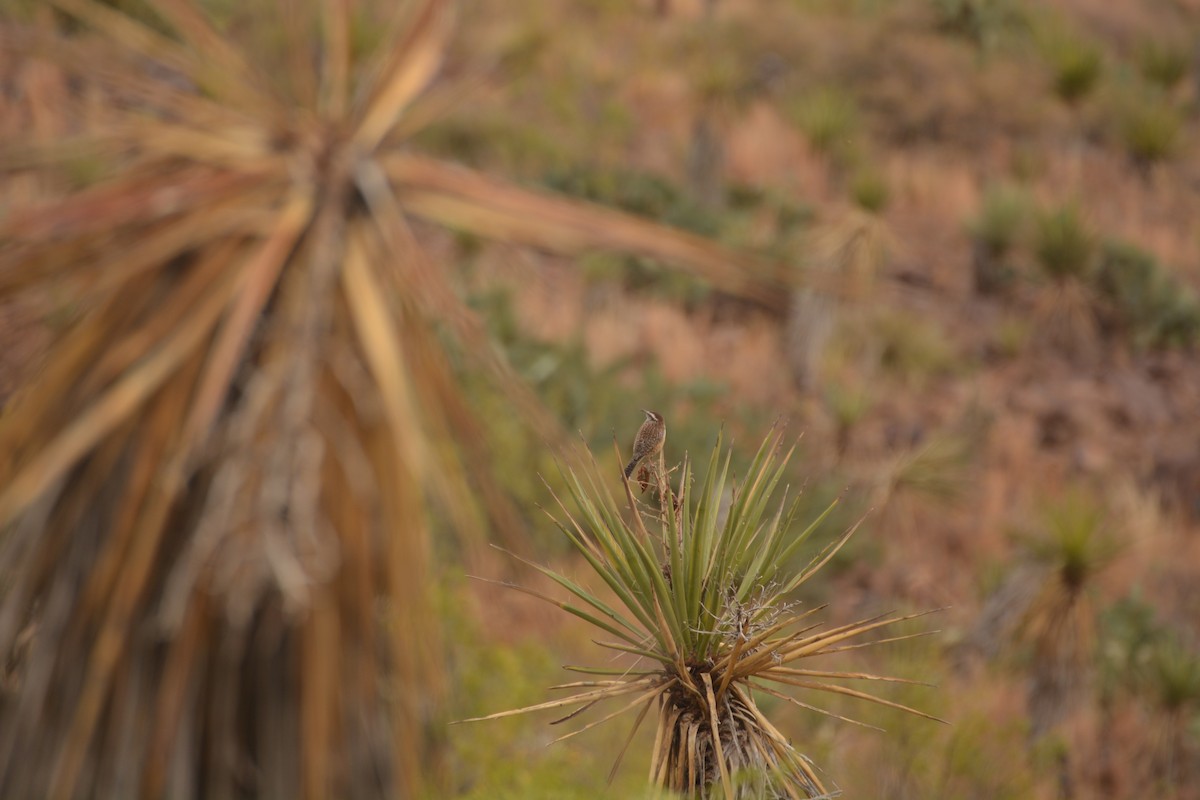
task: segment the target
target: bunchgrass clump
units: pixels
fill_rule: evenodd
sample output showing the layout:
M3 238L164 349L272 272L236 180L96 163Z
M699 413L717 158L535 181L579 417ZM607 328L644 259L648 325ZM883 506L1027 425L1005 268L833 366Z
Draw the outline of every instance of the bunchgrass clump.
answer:
M1181 636L1163 634L1155 644L1143 669L1145 685L1156 705L1169 715L1184 715L1188 710L1200 708L1200 651L1186 645Z
M850 191L855 204L867 212L878 214L885 210L890 198L890 190L887 180L879 171L869 168L864 168L857 171L851 182Z
M967 224L973 243L973 277L976 290L982 294L998 293L1015 284L1016 272L1008 259L1020 240L1031 212L1030 200L1026 192L1011 186L992 186L986 192L978 215Z
M862 125L860 112L854 98L843 89L835 86L825 86L809 92L801 97L794 108L794 118L814 150L828 156L838 163L846 163L854 157L857 140Z
M1018 187L1008 185L990 186L986 191L978 215L968 223L968 229L972 237L992 258L1001 259L1009 255L1020 240L1024 227L1031 216L1031 203L1028 193Z
M1065 205L1041 211L1035 220L1032 241L1033 255L1043 274L1050 281L1038 297L1034 313L1040 342L1069 353L1074 357L1088 357L1096 352L1099 330L1097 294L1092 281L1096 263L1096 237L1074 204Z
M1124 97L1117 110L1117 126L1120 140L1134 163L1143 168L1147 168L1172 156L1178 148L1183 130L1183 120L1179 111L1160 91L1132 92Z
M1099 46L1070 28L1064 21L1048 18L1035 27L1035 38L1039 48L1051 71L1053 89L1060 99L1068 103L1077 103L1093 91L1101 78L1103 67L1103 57Z
M846 719L809 703L823 693L855 698L931 718L923 712L841 684L846 681L909 681L821 666L805 667L807 659L889 641L862 637L920 614L876 617L829 628L816 619L823 606L800 611L789 597L839 551L854 531L853 527L818 552L801 570L791 567L799 550L833 508L832 504L799 534L791 533L798 504L769 507L790 454L780 453L781 437L775 433L763 443L745 477L730 486L729 457L718 440L703 476L696 476L686 457L672 489L661 457L646 479L659 503L651 507L635 497L636 483L624 481L624 512L601 479L571 472L567 475L574 512L561 503L556 523L616 599L615 605L578 582L548 568L537 568L569 593L565 602L522 588L576 616L607 635L598 645L625 658L621 663L595 667L566 667L588 677L555 688L571 692L571 696L472 720L494 719L543 710L575 708L560 723L608 700L619 703L613 711L558 738L559 742L626 713L635 715L629 740L647 717L658 727L651 754L650 782L655 786L704 798L811 798L829 795L812 764L760 710L757 697L767 695L815 712Z
M1175 632L1165 632L1154 645L1144 670L1143 685L1160 716L1161 752L1156 760L1162 773L1164 786L1190 786L1195 778L1195 771L1189 759L1189 739L1194 739L1196 713L1200 708L1200 651L1183 636Z
M1095 249L1095 240L1093 234L1074 205L1066 205L1040 213L1035 220L1033 251L1038 263L1046 274L1054 280L1085 279L1092 268Z
M1147 81L1168 91L1173 89L1186 77L1188 66L1188 55L1187 48L1169 41L1157 40L1146 40L1137 49L1137 62L1140 73Z
M1102 247L1095 278L1098 293L1105 302L1113 325L1127 335L1136 347L1155 347L1188 346L1200 340L1200 304L1191 290L1173 277L1151 254L1127 242L1109 241Z

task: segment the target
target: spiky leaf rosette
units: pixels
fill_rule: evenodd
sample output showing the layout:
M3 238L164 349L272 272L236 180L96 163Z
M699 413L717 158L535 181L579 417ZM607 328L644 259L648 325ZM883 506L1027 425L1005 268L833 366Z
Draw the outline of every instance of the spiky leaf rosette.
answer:
M769 506L792 452L780 454L780 433L764 441L743 481L730 488L730 455L718 440L702 481L696 486L690 461L682 463L677 491L670 491L659 467L660 509L649 509L634 499L628 480L624 487L629 512L624 515L602 480L569 472L567 478L577 515L562 507L561 529L617 600L617 607L584 586L546 567L537 568L573 596L565 603L517 585L593 625L608 637L600 646L632 657L634 663L618 668L567 668L603 678L553 687L574 691L569 697L471 720L478 721L543 710L580 706L566 720L605 700L620 701L615 711L559 738L567 739L622 714L637 712L630 738L648 715L658 721L649 771L652 785L702 796L795 798L824 796L828 792L812 765L758 709L755 694L777 697L805 709L838 717L807 702L815 695L830 693L864 700L934 719L919 711L842 684L848 681L909 681L879 675L802 666L810 659L886 641L861 637L921 614L876 617L830 628L813 619L825 606L799 612L788 597L833 557L854 532L856 525L826 546L800 570L790 568L795 554L833 509L833 504L801 532L792 530L799 504Z
M598 246L630 249L685 266L730 291L767 298L761 265L702 240L614 212L521 189L409 151L405 141L457 95L434 81L451 27L450 5L439 1L294 0L235 7L178 0L107 4L91 0L48 0L37 23L0 25L0 49L69 76L55 96L68 106L70 86L87 86L88 112L46 136L0 143L0 170L56 184L83 163L101 165L76 193L38 205L16 203L0 217L0 306L17 302L61 319L44 365L0 421L1 653L6 693L0 700L0 795L7 797L142 796L411 797L424 770L440 685L437 633L427 599L429 500L461 531L472 523L463 511L487 469L467 471L465 460L483 465L445 349L465 354L500 383L526 418L545 420L459 296L452 266L432 261L412 224L419 219L490 237L568 252ZM34 116L45 115L48 100L29 90L23 98Z

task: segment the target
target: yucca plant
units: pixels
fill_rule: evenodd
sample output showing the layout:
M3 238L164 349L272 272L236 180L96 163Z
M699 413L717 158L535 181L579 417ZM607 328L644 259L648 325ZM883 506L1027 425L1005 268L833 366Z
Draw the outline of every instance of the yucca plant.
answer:
M1194 723L1196 710L1200 708L1200 654L1177 634L1166 634L1158 641L1151 652L1144 676L1145 685L1164 721L1160 734L1163 740L1161 746L1165 752L1164 785L1170 787L1185 787L1192 784L1189 779L1192 770L1187 758L1188 730Z
M625 513L600 477L569 471L566 476L576 514L561 503L556 523L617 601L613 601L549 568L537 568L571 594L566 602L516 586L588 622L610 638L599 645L629 658L629 663L610 667L566 667L596 678L554 687L573 691L570 697L468 720L474 722L545 710L579 706L560 721L570 719L603 701L619 701L617 710L559 738L564 740L628 712L637 714L627 744L648 715L657 721L649 778L652 785L698 797L791 798L827 796L828 791L813 765L760 710L755 696L770 695L805 709L845 719L808 703L812 694L828 693L860 699L934 719L923 712L838 683L842 681L911 681L865 673L800 666L814 658L906 637L857 639L921 614L887 615L827 628L814 618L825 606L799 611L790 596L832 558L855 531L853 526L817 553L802 569L793 568L798 551L833 509L832 504L799 534L792 531L798 503L769 508L791 453L782 454L780 432L764 440L744 478L730 487L730 456L718 438L704 475L696 482L691 462L684 458L674 491L668 486L661 460L656 473L658 508L652 508L635 498L630 482L624 482ZM801 698L786 692L789 688L803 691Z
M1028 702L1035 737L1045 732L1063 713L1066 705L1089 680L1096 644L1097 614L1092 596L1099 573L1109 565L1121 547L1106 526L1105 510L1081 490L1073 490L1045 510L1045 529L1043 535L1029 541L1029 553L1042 570L1042 579L1019 623L1018 639L1032 646L1031 679Z
M435 761L441 674L437 629L428 599L430 511L460 531L474 523L466 508L485 491L489 459L447 356L463 356L505 389L515 408L553 441L555 430L460 297L452 264L436 263L422 245L416 220L563 252L611 245L680 264L738 294L770 299L758 261L620 213L539 194L412 152L408 139L461 96L462 86L434 82L452 27L451 4L440 1L297 0L246 5L174 0L114 4L87 0L53 0L0 27L0 47L62 77L60 94L4 99L35 117L71 114L73 86L86 86L89 114L70 118L51 135L0 142L0 170L62 187L65 172L83 183L78 192L34 206L15 204L0 219L0 304L17 303L58 320L44 365L0 420L0 655L7 692L0 699L0 795L7 797L408 797Z
M1096 647L1097 611L1093 597L1098 577L1120 551L1120 544L1107 527L1105 509L1082 489L1074 488L1045 508L1039 532L1023 540L1025 555L986 602L972 640L985 653L993 654L1016 645L1028 652L1030 677L1027 700L1031 724L1030 741L1037 741L1059 722L1090 681Z

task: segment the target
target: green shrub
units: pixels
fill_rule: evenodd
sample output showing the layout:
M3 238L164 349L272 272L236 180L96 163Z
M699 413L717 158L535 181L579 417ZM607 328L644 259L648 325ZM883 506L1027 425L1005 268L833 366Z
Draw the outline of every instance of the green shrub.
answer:
M939 29L968 39L985 50L994 46L1005 32L1017 26L1021 20L1020 8L1014 0L930 0Z
M1145 670L1145 684L1158 706L1167 713L1179 713L1185 709L1200 707L1200 653L1186 645L1179 635L1163 635L1153 648Z
M885 209L891 196L887 180L877 171L870 169L863 169L856 173L851 185L851 195L858 206L871 213L879 213Z
M1119 107L1117 122L1121 141L1131 157L1139 164L1148 165L1164 160L1173 154L1178 146L1183 125L1181 115L1165 96L1158 92L1139 92L1131 94Z
M1116 324L1126 329L1136 345L1154 347L1188 346L1200 340L1200 306L1193 294L1168 275L1152 255L1129 243L1110 241L1102 249L1095 278L1100 295L1108 302Z
M1040 213L1036 220L1033 247L1036 259L1046 274L1057 280L1072 278L1082 279L1086 277L1091 269L1095 247L1093 234L1087 227L1074 205L1064 205L1054 210Z
M1188 58L1186 50L1172 43L1150 40L1142 43L1137 52L1138 69L1147 81L1168 90L1174 88L1186 75L1188 64Z
M852 156L861 124L860 114L857 104L851 95L838 87L826 86L805 94L794 108L794 118L814 149L822 153L843 161L847 160Z
M1052 83L1055 93L1065 102L1074 103L1083 99L1097 86L1103 70L1103 60L1102 53L1098 46L1071 29L1064 22L1049 20L1042 23L1037 29L1035 38L1042 55L1052 71Z
M1001 258L1007 255L1016 244L1030 215L1030 200L1028 194L1017 187L1003 185L990 187L985 193L979 214L967 225L972 236L993 258Z
M985 195L978 215L967 224L973 241L972 267L975 290L981 294L990 294L1003 291L1011 287L1016 281L1016 270L1006 260L1012 250L1017 244L1030 213L1028 196L1021 190L1009 186L989 187Z

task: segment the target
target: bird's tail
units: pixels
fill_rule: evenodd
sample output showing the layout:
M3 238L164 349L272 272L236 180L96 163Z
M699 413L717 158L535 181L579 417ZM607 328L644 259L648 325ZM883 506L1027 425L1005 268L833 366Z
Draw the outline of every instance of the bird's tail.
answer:
M635 467L640 459L634 456L624 468L624 476L627 480L632 473Z

